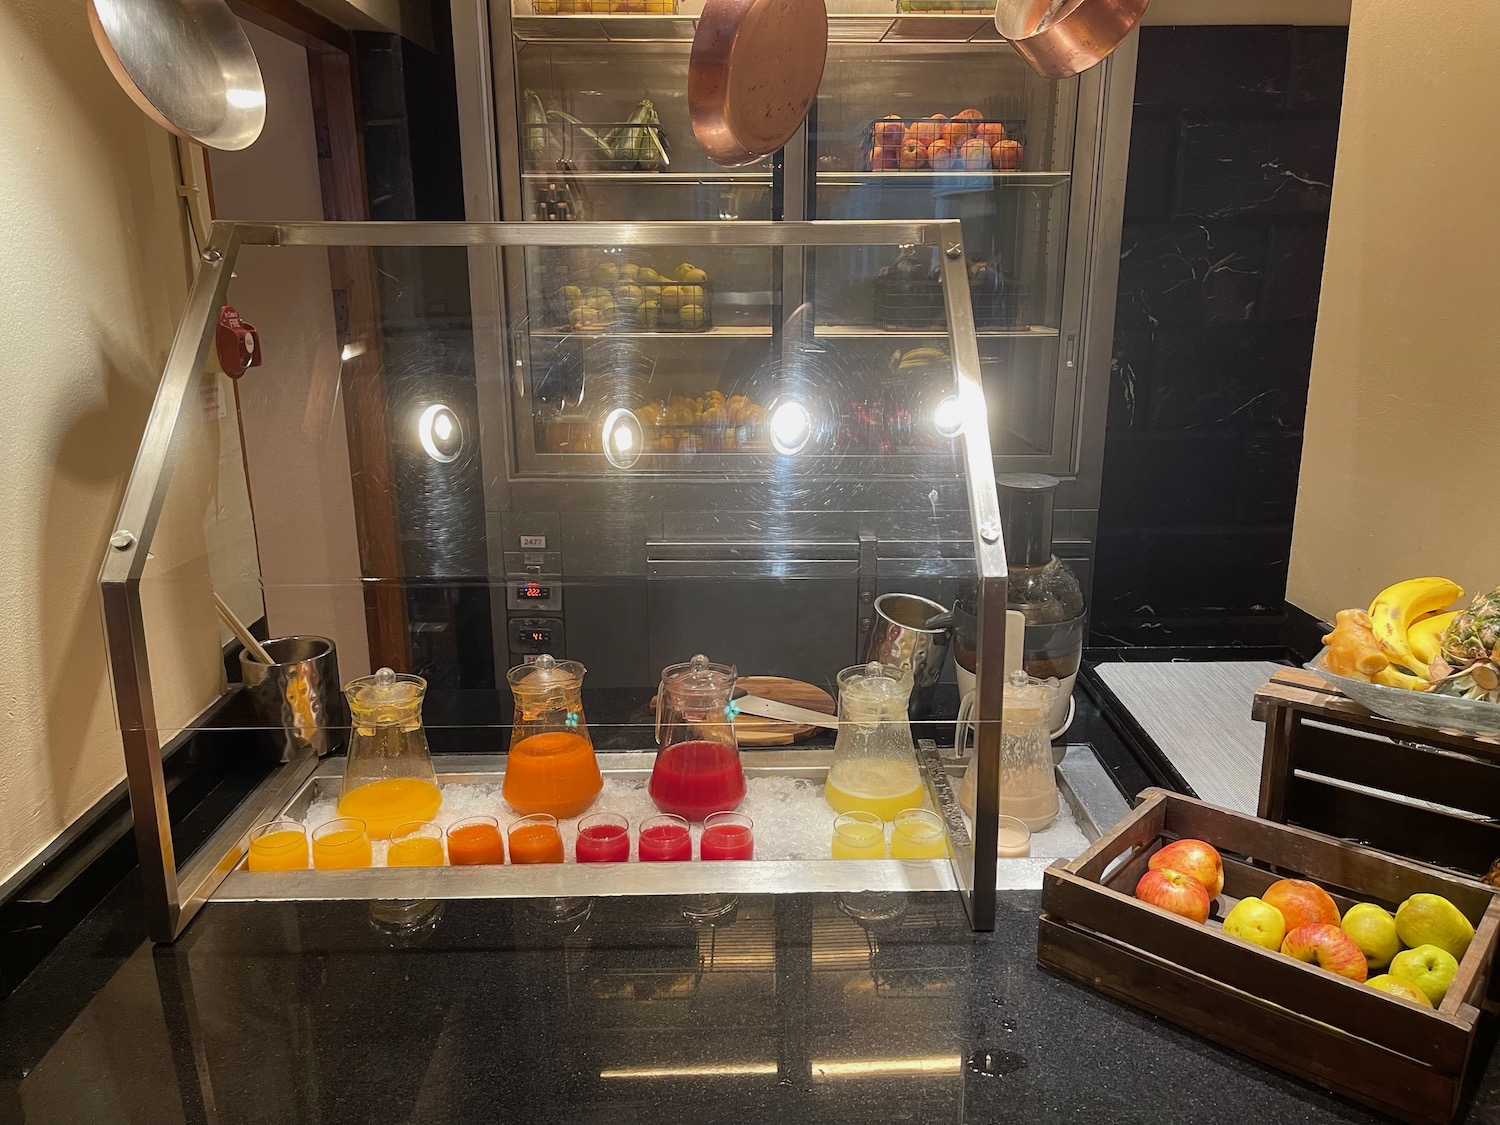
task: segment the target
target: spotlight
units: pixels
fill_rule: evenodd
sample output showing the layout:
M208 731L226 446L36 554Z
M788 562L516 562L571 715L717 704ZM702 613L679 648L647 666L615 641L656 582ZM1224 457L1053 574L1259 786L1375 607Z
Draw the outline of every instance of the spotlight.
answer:
M617 468L631 468L639 459L644 447L644 437L640 422L631 410L617 407L606 416L601 432L602 448L608 461Z
M450 407L441 403L435 403L425 408L419 417L417 427L419 442L426 453L435 461L445 464L453 462L461 452L463 435L461 423Z
M955 395L948 395L940 400L933 409L932 420L934 428L938 434L946 438L956 437L963 430L963 418L959 398Z
M769 419L770 436L773 449L784 455L795 455L804 449L813 434L813 417L807 406L795 399L786 399L773 407Z

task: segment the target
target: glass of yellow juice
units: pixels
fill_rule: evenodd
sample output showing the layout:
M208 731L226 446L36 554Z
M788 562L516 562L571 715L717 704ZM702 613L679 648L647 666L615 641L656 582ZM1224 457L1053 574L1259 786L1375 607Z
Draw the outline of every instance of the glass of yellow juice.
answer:
M884 859L887 855L884 821L876 814L861 810L855 810L835 817L831 849L833 859Z
M373 849L364 821L350 817L339 817L318 826L311 834L313 867L322 870L360 868L367 868L372 865Z
M247 862L248 868L253 871L306 870L309 865L309 843L305 826L300 822L287 818L280 818L257 826L250 831Z
M901 859L941 859L949 853L945 828L942 819L933 811L917 808L908 808L900 811L894 816L890 850L891 857Z
M443 831L437 824L430 822L409 822L398 826L392 831L386 861L387 867L419 867L444 865Z

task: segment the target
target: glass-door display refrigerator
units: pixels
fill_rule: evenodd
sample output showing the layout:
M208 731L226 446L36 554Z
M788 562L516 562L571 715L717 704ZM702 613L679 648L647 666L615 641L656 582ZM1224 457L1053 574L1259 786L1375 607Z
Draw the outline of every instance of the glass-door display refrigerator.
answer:
M693 137L687 103L687 74L700 0L457 0L453 7L470 220L566 221L958 219L980 351L997 472L1043 472L1059 477L1053 545L1089 588L1095 533L1135 50L1133 37L1103 65L1067 81L1038 78L996 33L991 13L956 0L829 0L829 51L821 87L805 125L780 152L742 168L716 167ZM706 247L681 261L523 261L513 254L473 285L502 291L506 322L494 334L496 355L515 376L507 403L511 447L493 455L505 468L505 488L489 487L488 506L526 505L528 482L591 474L601 405L582 392L601 365L650 376L641 401L652 465L670 480L689 480L726 469L723 458L768 440L761 429L767 402L723 384L784 343L769 327L806 303L820 315L807 329L809 346L838 337L839 371L823 370L824 392L861 423L845 436L848 450L887 453L908 444L929 404L909 392L914 379L946 366L936 260L907 247L877 256L863 248L820 255L747 254Z

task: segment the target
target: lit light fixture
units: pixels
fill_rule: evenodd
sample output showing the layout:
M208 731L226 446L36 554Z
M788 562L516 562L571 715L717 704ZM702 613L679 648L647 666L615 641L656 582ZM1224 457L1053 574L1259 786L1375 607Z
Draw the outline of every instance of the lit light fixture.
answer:
M963 417L960 402L956 395L947 395L938 402L933 410L932 421L934 428L939 435L948 438L956 437L963 430Z
M786 455L794 455L801 452L811 439L813 428L813 417L807 406L797 399L785 399L771 409L769 420L769 427L772 447L779 453Z
M607 1068L600 1071L600 1079L700 1078L775 1075L779 1072L777 1063L773 1061L760 1062L728 1063L697 1065Z
M606 416L601 433L601 445L607 459L614 467L629 468L639 460L644 447L644 436L640 422L631 410L617 407Z
M341 362L348 362L364 353L364 348L360 344L348 343L343 346L340 355Z
M451 408L441 403L434 403L423 410L418 419L417 428L418 439L424 451L435 461L445 464L453 462L461 451L463 440L462 426L458 418Z
M251 109L264 106L266 102L264 90L233 87L228 87L224 93L225 100L234 108L243 109Z

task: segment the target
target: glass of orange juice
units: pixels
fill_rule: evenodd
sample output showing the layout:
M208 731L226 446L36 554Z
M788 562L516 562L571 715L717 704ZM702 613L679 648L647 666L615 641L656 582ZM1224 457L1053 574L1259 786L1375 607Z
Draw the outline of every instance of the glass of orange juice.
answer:
M373 850L365 822L357 818L339 817L318 826L311 834L313 867L323 870L358 868L369 868L372 864Z
M564 853L561 835L558 829L556 818L549 814L540 813L520 818L509 826L509 847L512 864L555 863L564 863Z
M280 818L256 826L250 832L248 854L248 868L253 871L305 870L309 865L309 843L305 826L298 821L287 818Z
M505 857L504 841L496 818L480 815L451 824L447 831L447 842L450 865L486 865L503 864Z
M405 822L392 830L386 861L387 867L420 867L444 865L443 831L435 822Z

